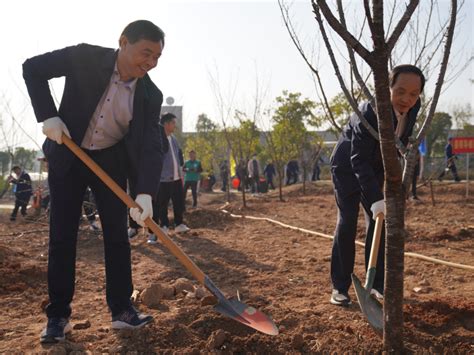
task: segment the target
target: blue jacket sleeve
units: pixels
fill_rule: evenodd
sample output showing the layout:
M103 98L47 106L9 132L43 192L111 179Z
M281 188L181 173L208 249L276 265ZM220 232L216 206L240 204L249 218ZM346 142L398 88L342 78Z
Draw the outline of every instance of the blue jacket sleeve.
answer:
M363 194L370 204L383 199L384 198L382 190L377 180L376 174L373 168L372 161L376 154L380 154L379 147L379 141L375 139L363 125L359 118L354 114L351 118L353 129L351 140L351 156L350 158L353 171L357 178ZM369 106L364 116L372 126L376 126L376 119L375 115Z

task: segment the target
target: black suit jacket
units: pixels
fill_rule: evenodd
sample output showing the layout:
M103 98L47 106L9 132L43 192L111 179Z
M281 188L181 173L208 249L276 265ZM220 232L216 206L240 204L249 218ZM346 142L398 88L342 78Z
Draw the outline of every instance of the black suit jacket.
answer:
M41 122L54 116L59 116L65 123L74 142L80 146L91 118L99 102L109 83L118 54L117 50L85 44L80 44L37 56L26 60L23 65L23 74L37 120ZM135 192L149 194L155 197L158 190L161 172L163 152L167 150L168 144L159 121L163 95L146 74L145 77L138 79L134 96L133 115L128 132L124 139L130 184ZM66 174L74 158L73 153L66 147L47 138L42 148L48 160L51 172L58 176ZM49 79L65 76L65 86L59 109L55 104L49 88Z
M384 178L384 170L379 141L374 138L362 123L358 116L354 113L345 127L331 156L331 168L334 186L340 196L344 197L356 191L362 191L367 202L371 204L384 198L382 189ZM418 112L420 108L420 101L418 100L414 107L407 114L407 123L404 131L400 139L406 146L408 139L412 134ZM377 118L369 102L365 102L360 105L359 109L370 125L378 132ZM394 127L397 127L397 120L392 112L394 120Z
M32 188L31 179L28 173L24 172L23 171L18 179L16 179L12 180L12 183L16 185L15 195L17 199L23 200L24 201L28 201L30 197L32 194Z

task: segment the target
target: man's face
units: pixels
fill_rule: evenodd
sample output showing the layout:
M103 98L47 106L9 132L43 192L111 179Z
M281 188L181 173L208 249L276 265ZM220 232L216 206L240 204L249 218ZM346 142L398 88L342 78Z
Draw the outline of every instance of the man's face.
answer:
M190 152L189 154L190 160L195 160L196 158L196 153L194 152Z
M158 60L160 57L163 49L163 45L162 41L158 42L142 39L133 44L129 42L127 36L121 36L119 43L120 43L120 48L118 56L118 69L122 80L127 81L136 78L141 78L150 70L157 66Z
M172 120L165 123L164 122L164 127L166 135L170 135L170 134L174 133L176 126L176 118L172 119Z
M15 175L19 177L21 172L22 171L18 168L14 168L13 171L15 174Z
M414 106L419 97L421 93L421 79L418 75L411 73L402 73L398 75L398 76L394 85L390 88L391 92L391 99L392 105L395 110L400 113L405 113Z

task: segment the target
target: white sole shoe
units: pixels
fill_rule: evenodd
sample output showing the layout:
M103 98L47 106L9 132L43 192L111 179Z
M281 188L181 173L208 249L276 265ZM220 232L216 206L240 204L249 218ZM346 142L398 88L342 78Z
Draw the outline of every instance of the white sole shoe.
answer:
M43 343L52 343L65 341L66 334L71 332L72 331L72 327L70 323L67 323L64 329L64 336L60 337L54 337L46 335L47 328L44 328L40 336L40 342Z

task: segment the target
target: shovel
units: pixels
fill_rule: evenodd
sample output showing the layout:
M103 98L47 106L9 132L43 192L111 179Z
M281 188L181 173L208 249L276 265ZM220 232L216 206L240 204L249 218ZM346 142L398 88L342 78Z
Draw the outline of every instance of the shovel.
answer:
M178 246L166 235L162 232L160 228L150 217L145 220L146 226L153 231L154 234L159 237L164 245L198 281L212 293L216 297L218 302L214 307L215 310L243 324L269 335L278 335L278 329L272 320L266 315L258 310L243 303L239 299L233 298L227 299L219 289L214 284L208 276L204 274L190 258L184 253L182 249ZM111 189L129 208L140 207L137 203L107 175L105 171L101 168L67 136L63 134L62 139L64 144Z
M374 233L367 272L365 285L363 286L355 274L352 274L352 279L355 289L357 298L361 309L371 325L378 331L383 331L383 308L379 301L372 297L370 293L372 289L375 277L377 260L384 217L383 213L379 213L376 218Z

